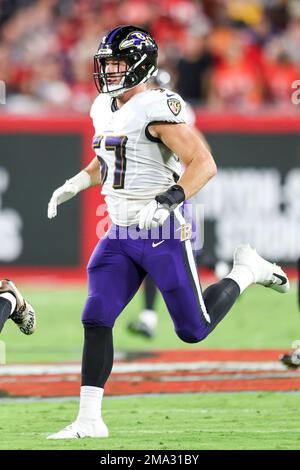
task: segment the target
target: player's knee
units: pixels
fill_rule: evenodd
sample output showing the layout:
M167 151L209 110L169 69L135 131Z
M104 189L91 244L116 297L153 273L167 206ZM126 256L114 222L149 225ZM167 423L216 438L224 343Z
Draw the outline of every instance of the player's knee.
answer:
M101 294L96 296L88 296L83 312L82 317L82 321L83 325L89 327L98 326L113 327L117 314L110 309L108 307L104 297Z
M179 338L183 341L187 343L197 343L205 339L207 335L207 332L199 329L200 330L194 330L186 328L184 329L180 329L176 330L176 333Z
M107 327L112 328L113 326L113 322L112 324L111 319L109 319L102 315L97 315L93 312L84 311L82 317L82 323L84 327L89 327L87 328L94 327Z
M104 320L97 318L92 317L88 317L86 318L82 318L82 322L83 326L88 328L97 327L107 327L112 328L112 326L107 324L108 323Z

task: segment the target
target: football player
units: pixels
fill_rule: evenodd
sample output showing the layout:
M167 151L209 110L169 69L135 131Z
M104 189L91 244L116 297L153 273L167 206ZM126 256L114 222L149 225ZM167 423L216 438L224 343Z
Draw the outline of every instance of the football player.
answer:
M36 329L36 316L33 308L24 298L13 282L7 279L0 280L0 332L1 332L6 321L9 317L15 323L16 323L22 333L29 335L33 334Z
M195 343L203 340L225 316L241 293L254 282L281 292L289 290L288 278L281 268L263 259L248 245L241 245L235 250L233 268L227 277L210 286L202 293L191 248L191 227L186 223L181 210L182 203L200 190L216 174L216 166L211 154L198 135L186 122L185 103L179 95L167 89L147 89L146 81L157 72L157 46L153 37L139 26L118 26L105 35L94 58L95 69L94 78L99 94L91 108L91 115L95 129L93 144L96 156L85 169L54 191L48 206L48 218L55 218L59 205L91 186L101 184L112 223L108 232L97 244L88 264L88 296L83 312L84 342L79 412L74 423L48 438L59 439L108 436L108 429L101 416L101 405L105 384L111 372L113 363L113 348L112 329L117 318L135 294L147 273L154 279L164 298L179 338L188 343ZM180 162L185 166L182 174Z

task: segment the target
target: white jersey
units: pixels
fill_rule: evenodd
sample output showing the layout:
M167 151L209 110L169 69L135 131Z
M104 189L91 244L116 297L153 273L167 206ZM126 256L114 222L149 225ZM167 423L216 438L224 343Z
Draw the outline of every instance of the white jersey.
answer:
M152 137L147 129L150 123L158 122L181 123L187 122L185 103L179 95L166 89L149 89L135 95L118 110L115 101L105 94L100 94L95 100L91 108L91 116L95 130L95 135L93 139L93 146L100 163L102 189L111 219L114 223L123 226L127 226L138 223L140 210L153 199L159 193L169 188L181 174L181 166L177 157L158 139Z

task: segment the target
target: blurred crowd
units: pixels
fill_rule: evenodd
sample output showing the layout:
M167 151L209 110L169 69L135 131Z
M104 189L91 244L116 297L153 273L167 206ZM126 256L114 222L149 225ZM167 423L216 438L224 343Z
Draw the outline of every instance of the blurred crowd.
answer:
M219 111L237 110L241 112L253 112L267 108L281 112L299 112L299 107L292 104L293 83L300 78L300 0L0 0L0 79L6 83L6 106L1 106L1 112L37 112L46 111L87 113L96 93L92 78L93 68L93 56L104 33L119 24L136 24L149 30L154 36L159 46L159 67L165 71L167 86L175 89L191 104Z

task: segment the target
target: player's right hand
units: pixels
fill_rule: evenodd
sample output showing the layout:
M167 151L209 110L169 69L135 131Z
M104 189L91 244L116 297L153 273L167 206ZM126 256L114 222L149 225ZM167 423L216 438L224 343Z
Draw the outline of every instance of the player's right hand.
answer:
M151 228L155 228L161 225L163 225L166 220L170 215L170 211L154 200L149 203L140 211L139 218L139 228L142 229L150 230Z
M48 205L48 219L54 218L57 214L57 206L67 201L72 198L81 191L88 188L92 185L92 181L90 175L87 171L84 170L79 173L70 179L66 181L64 185L55 190Z
M48 205L48 218L50 219L54 218L57 214L57 206L67 201L73 197L78 193L78 186L68 181L67 180L65 184L54 191Z

